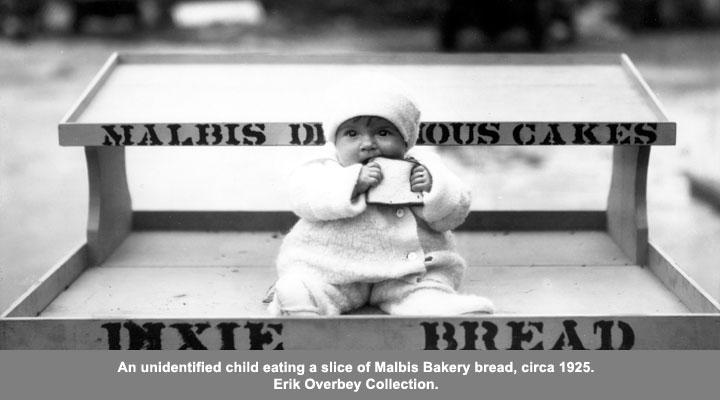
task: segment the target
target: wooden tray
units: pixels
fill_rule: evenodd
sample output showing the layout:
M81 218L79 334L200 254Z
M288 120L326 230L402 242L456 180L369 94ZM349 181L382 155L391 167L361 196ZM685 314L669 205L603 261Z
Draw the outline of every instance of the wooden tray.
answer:
M646 176L650 145L673 145L676 128L625 55L389 55L317 56L118 54L113 56L60 126L60 144L85 146L90 182L89 239L52 269L0 318L0 348L201 349L579 349L720 349L720 306L648 241L645 205ZM577 211L474 211L456 233L458 249L470 265L462 290L493 298L499 313L489 316L394 317L370 308L335 318L268 318L260 300L275 278L274 261L281 239L296 219L289 211L145 211L132 209L125 173L125 147L143 143L172 146L173 132L194 145L323 145L321 93L328 80L376 70L418 83L412 90L423 111L422 145L542 145L546 139L556 145L614 145L613 170L607 210ZM236 136L237 144L228 139L230 129L241 132L244 126L263 132L261 144L257 134ZM479 134L481 125L497 132L497 139ZM216 125L221 139L212 139Z

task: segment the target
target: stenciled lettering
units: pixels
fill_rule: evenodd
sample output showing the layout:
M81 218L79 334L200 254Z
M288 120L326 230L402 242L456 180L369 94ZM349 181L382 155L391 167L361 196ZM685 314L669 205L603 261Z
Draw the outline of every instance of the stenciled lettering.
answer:
M162 141L158 137L155 131L155 124L147 124L143 127L145 127L146 131L138 145L144 145L142 146L152 145L150 146L162 145Z
M198 335L203 334L201 333L211 326L207 323L201 323L193 325L186 323L176 323L169 326L175 328L181 336L183 343L178 350L207 350L207 348L199 339Z
M444 144L449 140L450 136L450 129L447 124L430 123L425 125L424 134L425 142L432 144ZM436 133L439 129L439 137L436 136Z
M530 343L533 341L534 336L533 329L538 335L542 335L543 329L543 322L517 322L511 321L506 324L510 327L512 332L511 339L511 344L508 350L522 350L527 348L523 346L523 342ZM531 350L543 350L543 345L542 340L538 340L535 344L528 348ZM524 329L527 324L528 329Z
M243 136L244 134L243 144L248 145L262 145L266 140L264 132L265 128L265 124L247 124L242 129Z
M180 136L179 131L182 125L179 124L168 124L168 128L171 134L171 140L168 145L188 145L192 144L192 139L188 138L180 142Z
M471 144L473 140L472 136L476 123L469 123L465 124L461 123L451 123L452 132L452 136L454 143L458 144L463 145ZM463 139L462 136L463 132L467 132L466 139ZM462 129L464 125L468 129Z
M101 125L101 127L105 132L104 140L102 144L105 146L109 146L132 145L132 135L133 125L121 125L120 127L122 130L122 134L116 132L116 125Z
M574 144L590 144L594 145L600 143L595 136L594 131L598 126L598 124L573 124L575 131L575 137L573 141Z
M191 146L195 145L204 146L233 145L261 145L266 142L265 124L245 124L240 128L241 124L233 123L221 124L213 123L188 125L174 124L160 125L156 124L132 125L127 124L117 125L101 125L104 134L102 145L107 146L160 146L164 145L177 146ZM311 128L311 141L316 137L316 141L325 142L321 132L316 133L318 128L308 124L302 124ZM136 137L132 137L134 133L138 133Z
M490 145L498 143L500 139L500 123L483 123L478 125L478 135L477 144L488 144Z
M536 128L535 124L518 124L513 130L513 138L516 144L521 145L530 145L535 143L535 139L534 134ZM523 140L523 130L526 129L529 133L527 140Z
M221 133L222 127L218 124L196 124L195 126L198 131L198 139L195 144L200 145L217 145L223 141L223 136ZM214 139L213 143L208 143L208 129L212 128L212 132L210 133Z
M147 322L140 325L133 321L129 320L124 322L110 322L100 325L106 331L108 350L122 350L124 339L128 350L156 350L167 349L163 344L164 335L170 334L180 341L178 350L206 350L210 348L224 350L236 350L236 335L243 330L236 329L241 326L234 322L222 322L217 324L215 334L209 336L205 335L213 326L207 322L196 323L178 322L166 326L163 322ZM283 331L283 324L277 323L248 322L243 326L246 330L250 350L260 350L264 349L283 350L283 343L280 339ZM217 344L217 333L219 332L220 340Z
M244 327L249 330L250 346L250 350L261 350L265 349L265 345L273 344L275 340L274 334L281 335L283 328L283 324L267 324L267 330L264 323L255 323L247 322ZM277 350L283 350L283 343L281 342L272 349Z
M162 342L161 335L162 329L166 326L162 323L146 323L140 326L130 320L122 324L120 323L107 323L100 326L108 331L108 348L111 350L121 350L120 338L121 326L127 330L129 338L128 350L135 350L145 349L150 350L158 350L162 349Z
M295 145L308 145L312 143L319 145L324 144L325 142L322 125L320 124L310 124L305 123L301 124L289 124L291 132L291 139L290 144ZM301 136L301 128L304 133Z
M534 145L650 145L659 141L659 123L519 123L497 122L429 122L420 124L417 145L493 145L497 144ZM322 145L326 142L322 124L318 123L199 123L195 124L114 124L99 125L103 146L158 146L162 145L179 146L215 146L226 145L235 146L280 145L311 146Z
M657 123L649 123L647 124L637 124L634 130L635 134L646 138L646 142L642 142L636 135L636 144L643 144L648 145L656 142L657 138Z
M577 322L572 320L564 320L563 323L564 331L559 337L552 348L554 350L562 350L568 348L575 350L586 350L575 329L577 326Z
M582 338L586 340L592 339L593 343L600 342L598 350L614 350L613 342L618 343L617 349L632 349L635 343L635 334L631 326L623 321L602 320L592 323L592 333L585 331L579 334L577 321L571 320L562 320L560 333L547 333L547 327L543 322L535 321L509 321L503 331L508 335L503 338L509 343L508 350L543 350L547 348L555 350L571 349L576 350L583 350L587 348ZM483 350L496 350L500 327L489 321L464 321L457 324L446 322L430 322L426 321L420 323L425 339L424 350ZM479 335L479 329L484 330L484 335Z
M544 140L539 143L542 145L564 145L567 143L563 139L561 134L559 130L559 125L554 123L548 125L549 129L548 133Z

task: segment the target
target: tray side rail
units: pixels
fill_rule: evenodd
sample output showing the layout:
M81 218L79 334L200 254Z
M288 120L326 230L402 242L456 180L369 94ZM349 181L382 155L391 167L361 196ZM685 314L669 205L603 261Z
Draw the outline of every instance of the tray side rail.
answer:
M0 318L19 317L33 317L39 315L58 295L75 281L83 272L88 266L88 246L84 243L77 247L65 258L48 271L3 313Z
M673 293L680 299L691 312L696 313L720 313L720 304L708 293L702 288L688 275L683 271L663 252L652 244L649 245L649 258L648 267L659 280Z
M716 314L695 314L691 315L590 315L574 316L510 315L439 317L345 316L326 318L214 318L190 317L182 319L170 318L103 318L81 319L18 318L0 319L0 349L36 349L173 350L306 350L319 349L364 350L565 350L720 349L720 316Z

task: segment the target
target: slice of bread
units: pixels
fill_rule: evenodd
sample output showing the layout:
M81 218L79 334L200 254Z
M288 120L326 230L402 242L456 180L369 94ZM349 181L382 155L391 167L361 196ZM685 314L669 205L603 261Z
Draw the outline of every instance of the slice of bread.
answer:
M416 164L410 161L378 157L372 160L380 165L383 175L383 179L379 185L370 189L367 193L367 204L402 205L423 205L423 199L422 193L411 192L410 175L413 168Z

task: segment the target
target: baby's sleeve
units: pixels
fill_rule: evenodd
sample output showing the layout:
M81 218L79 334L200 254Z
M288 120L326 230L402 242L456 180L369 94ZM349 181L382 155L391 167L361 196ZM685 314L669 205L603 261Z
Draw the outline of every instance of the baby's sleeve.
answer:
M471 193L468 187L453 173L443 164L439 157L433 154L416 155L416 160L427 168L432 178L432 187L430 192L423 192L423 206L414 207L415 214L426 222L434 231L443 232L453 229L464 222L469 213L471 201Z
M346 167L341 166L337 161L331 159L313 160L303 165L292 173L288 186L289 190L288 194L293 211L299 216L310 221L327 221L353 217L363 212L366 208L365 196L358 196L354 199L351 198L362 165L357 164Z

